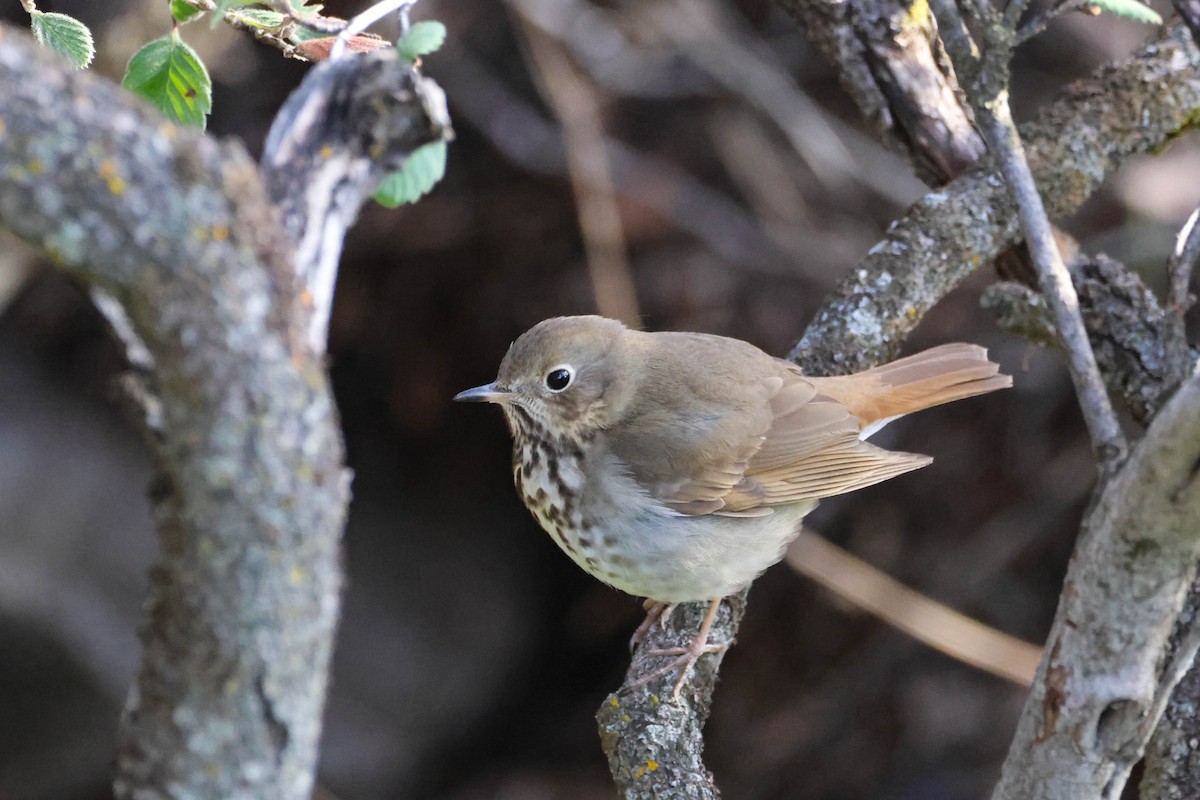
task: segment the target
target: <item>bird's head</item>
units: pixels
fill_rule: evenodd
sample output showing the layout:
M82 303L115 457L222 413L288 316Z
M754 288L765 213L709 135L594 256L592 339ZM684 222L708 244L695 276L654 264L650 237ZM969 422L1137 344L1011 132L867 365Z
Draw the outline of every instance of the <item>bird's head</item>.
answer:
M579 441L608 426L628 398L632 382L628 372L629 330L619 322L599 316L575 316L548 319L531 328L512 344L502 362L495 382L459 393L454 400L498 403L503 407L514 436L532 436L538 429Z

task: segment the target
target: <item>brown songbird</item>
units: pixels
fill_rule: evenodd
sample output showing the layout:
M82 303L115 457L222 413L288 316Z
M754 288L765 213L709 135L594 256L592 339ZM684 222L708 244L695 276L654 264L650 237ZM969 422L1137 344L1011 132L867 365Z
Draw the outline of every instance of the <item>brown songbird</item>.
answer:
M1012 386L980 346L949 343L858 374L834 377L805 377L798 367L737 339L697 333L637 331L600 316L557 317L539 323L511 344L495 382L459 393L455 400L495 402L502 407L514 440L513 473L519 495L541 525L577 565L612 587L665 604L711 600L705 621L691 647L656 653L678 657L640 682L680 669L676 692L699 655L728 646L708 643L708 631L722 598L739 590L782 557L786 545L798 534L802 518L822 499L866 487L931 463L927 456L885 450L866 442L867 437L895 418L932 406Z

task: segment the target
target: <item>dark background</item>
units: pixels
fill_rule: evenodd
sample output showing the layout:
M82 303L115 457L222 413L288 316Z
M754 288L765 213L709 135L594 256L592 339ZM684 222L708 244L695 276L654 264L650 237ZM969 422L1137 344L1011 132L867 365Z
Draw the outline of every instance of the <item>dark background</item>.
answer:
M538 528L511 491L507 433L497 410L451 405L454 392L491 380L509 341L543 317L596 311L555 115L540 95L507 3L423 0L413 17L444 20L450 39L425 68L448 91L456 132L445 181L417 205L394 211L369 206L348 239L332 321L330 360L356 483L346 543L347 588L329 701L320 780L337 797L536 800L608 798L613 793L595 733L592 711L622 677L641 605L579 572ZM571 34L592 49L595 96L607 136L622 145L618 200L644 326L731 334L783 355L826 293L922 191L902 161L867 142L846 138L855 163L819 181L748 87L717 80L751 58L782 80L784 102L802 92L817 103L820 118L861 130L854 107L794 23L765 0L561 1L571 15L590 10ZM122 357L78 288L5 234L0 240L0 800L106 798L118 712L136 664L139 606L156 546L143 493L150 474L145 450L114 401ZM709 763L728 798L954 800L985 795L996 777L1024 695L1020 688L935 654L778 565L757 582L738 644L727 657L708 732ZM1060 356L999 332L977 302L992 273L984 268L929 315L909 342L910 350L956 339L983 343L1016 379L1013 390L933 410L893 425L877 442L936 456L932 467L825 504L807 520L821 534L920 591L1000 629L1037 643L1045 634L1094 469ZM1175 232L1200 195L1200 149L1187 137L1159 157L1135 159L1066 227L1089 249L1124 259L1157 288ZM216 83L212 133L238 137L257 153L276 109L306 69L234 31L198 22L183 31L204 57ZM1120 19L1073 15L1021 50L1014 96L1026 118L1070 80L1130 51L1154 30ZM45 3L41 8L72 13L94 27L100 52L94 70L117 79L137 46L169 29L163 2ZM715 15L715 38L689 43L674 22L699 9ZM8 20L24 23L16 2L1 6ZM358 4L330 3L329 12L347 16Z

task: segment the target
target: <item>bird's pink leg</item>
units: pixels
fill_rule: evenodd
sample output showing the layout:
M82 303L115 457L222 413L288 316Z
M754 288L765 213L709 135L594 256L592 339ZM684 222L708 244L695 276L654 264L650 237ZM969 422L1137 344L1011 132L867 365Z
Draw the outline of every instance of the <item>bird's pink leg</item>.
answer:
M652 626L657 622L660 629L664 629L676 605L668 603L646 599L644 605L647 615L631 637L629 647L631 652L641 645Z
M677 656L669 663L623 688L629 689L636 688L678 669L679 675L673 690L673 699L679 702L681 689L692 668L701 656L707 653L723 652L728 649L731 643L708 643L708 637L721 602L719 598L712 601L696 636L687 647L676 647L652 650L645 652L651 656ZM664 611L657 612L652 608L646 620L638 629L642 636Z

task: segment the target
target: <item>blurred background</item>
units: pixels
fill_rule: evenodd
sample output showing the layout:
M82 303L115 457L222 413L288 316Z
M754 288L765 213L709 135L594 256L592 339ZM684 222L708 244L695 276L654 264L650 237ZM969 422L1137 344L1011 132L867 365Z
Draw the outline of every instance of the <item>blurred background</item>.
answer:
M394 211L368 206L346 244L331 327L331 369L356 482L346 547L347 586L323 744L320 783L339 798L589 800L614 794L592 721L595 707L622 679L641 604L582 574L538 528L511 489L508 436L498 410L450 404L456 391L491 380L510 340L546 316L597 311L597 281L607 310L638 315L647 329L686 329L738 336L781 356L796 341L823 296L923 190L903 161L872 142L830 68L770 0L422 0L413 18L443 20L450 38L424 67L447 91L456 132L445 180L419 204ZM145 450L115 401L122 356L79 288L6 234L0 237L0 800L108 798L117 716L136 664L140 604L156 546L144 493L151 472ZM728 798L954 800L984 796L995 780L1025 692L923 647L780 565L756 582L738 644L727 656L707 733L709 765ZM991 269L983 269L930 314L909 342L909 351L954 339L983 343L1016 379L1013 390L937 409L892 425L877 442L936 456L932 467L825 504L806 521L823 536L927 595L1032 643L1044 638L1094 469L1061 357L1000 332L977 303ZM1200 198L1200 147L1188 136L1157 157L1134 160L1066 226L1086 248L1124 260L1158 288L1175 232ZM232 30L197 22L182 31L207 62L216 86L211 133L238 138L257 154L277 107L308 69ZM1106 16L1069 15L1021 50L1013 95L1025 118L1072 80L1135 49L1154 29ZM40 2L39 7L80 17L97 34L97 72L118 80L131 53L170 28L164 2ZM616 204L591 219L592 264L570 180L563 122L579 170L595 152L608 152ZM365 4L330 1L326 12L346 17ZM16 1L1 5L6 21L28 25Z

